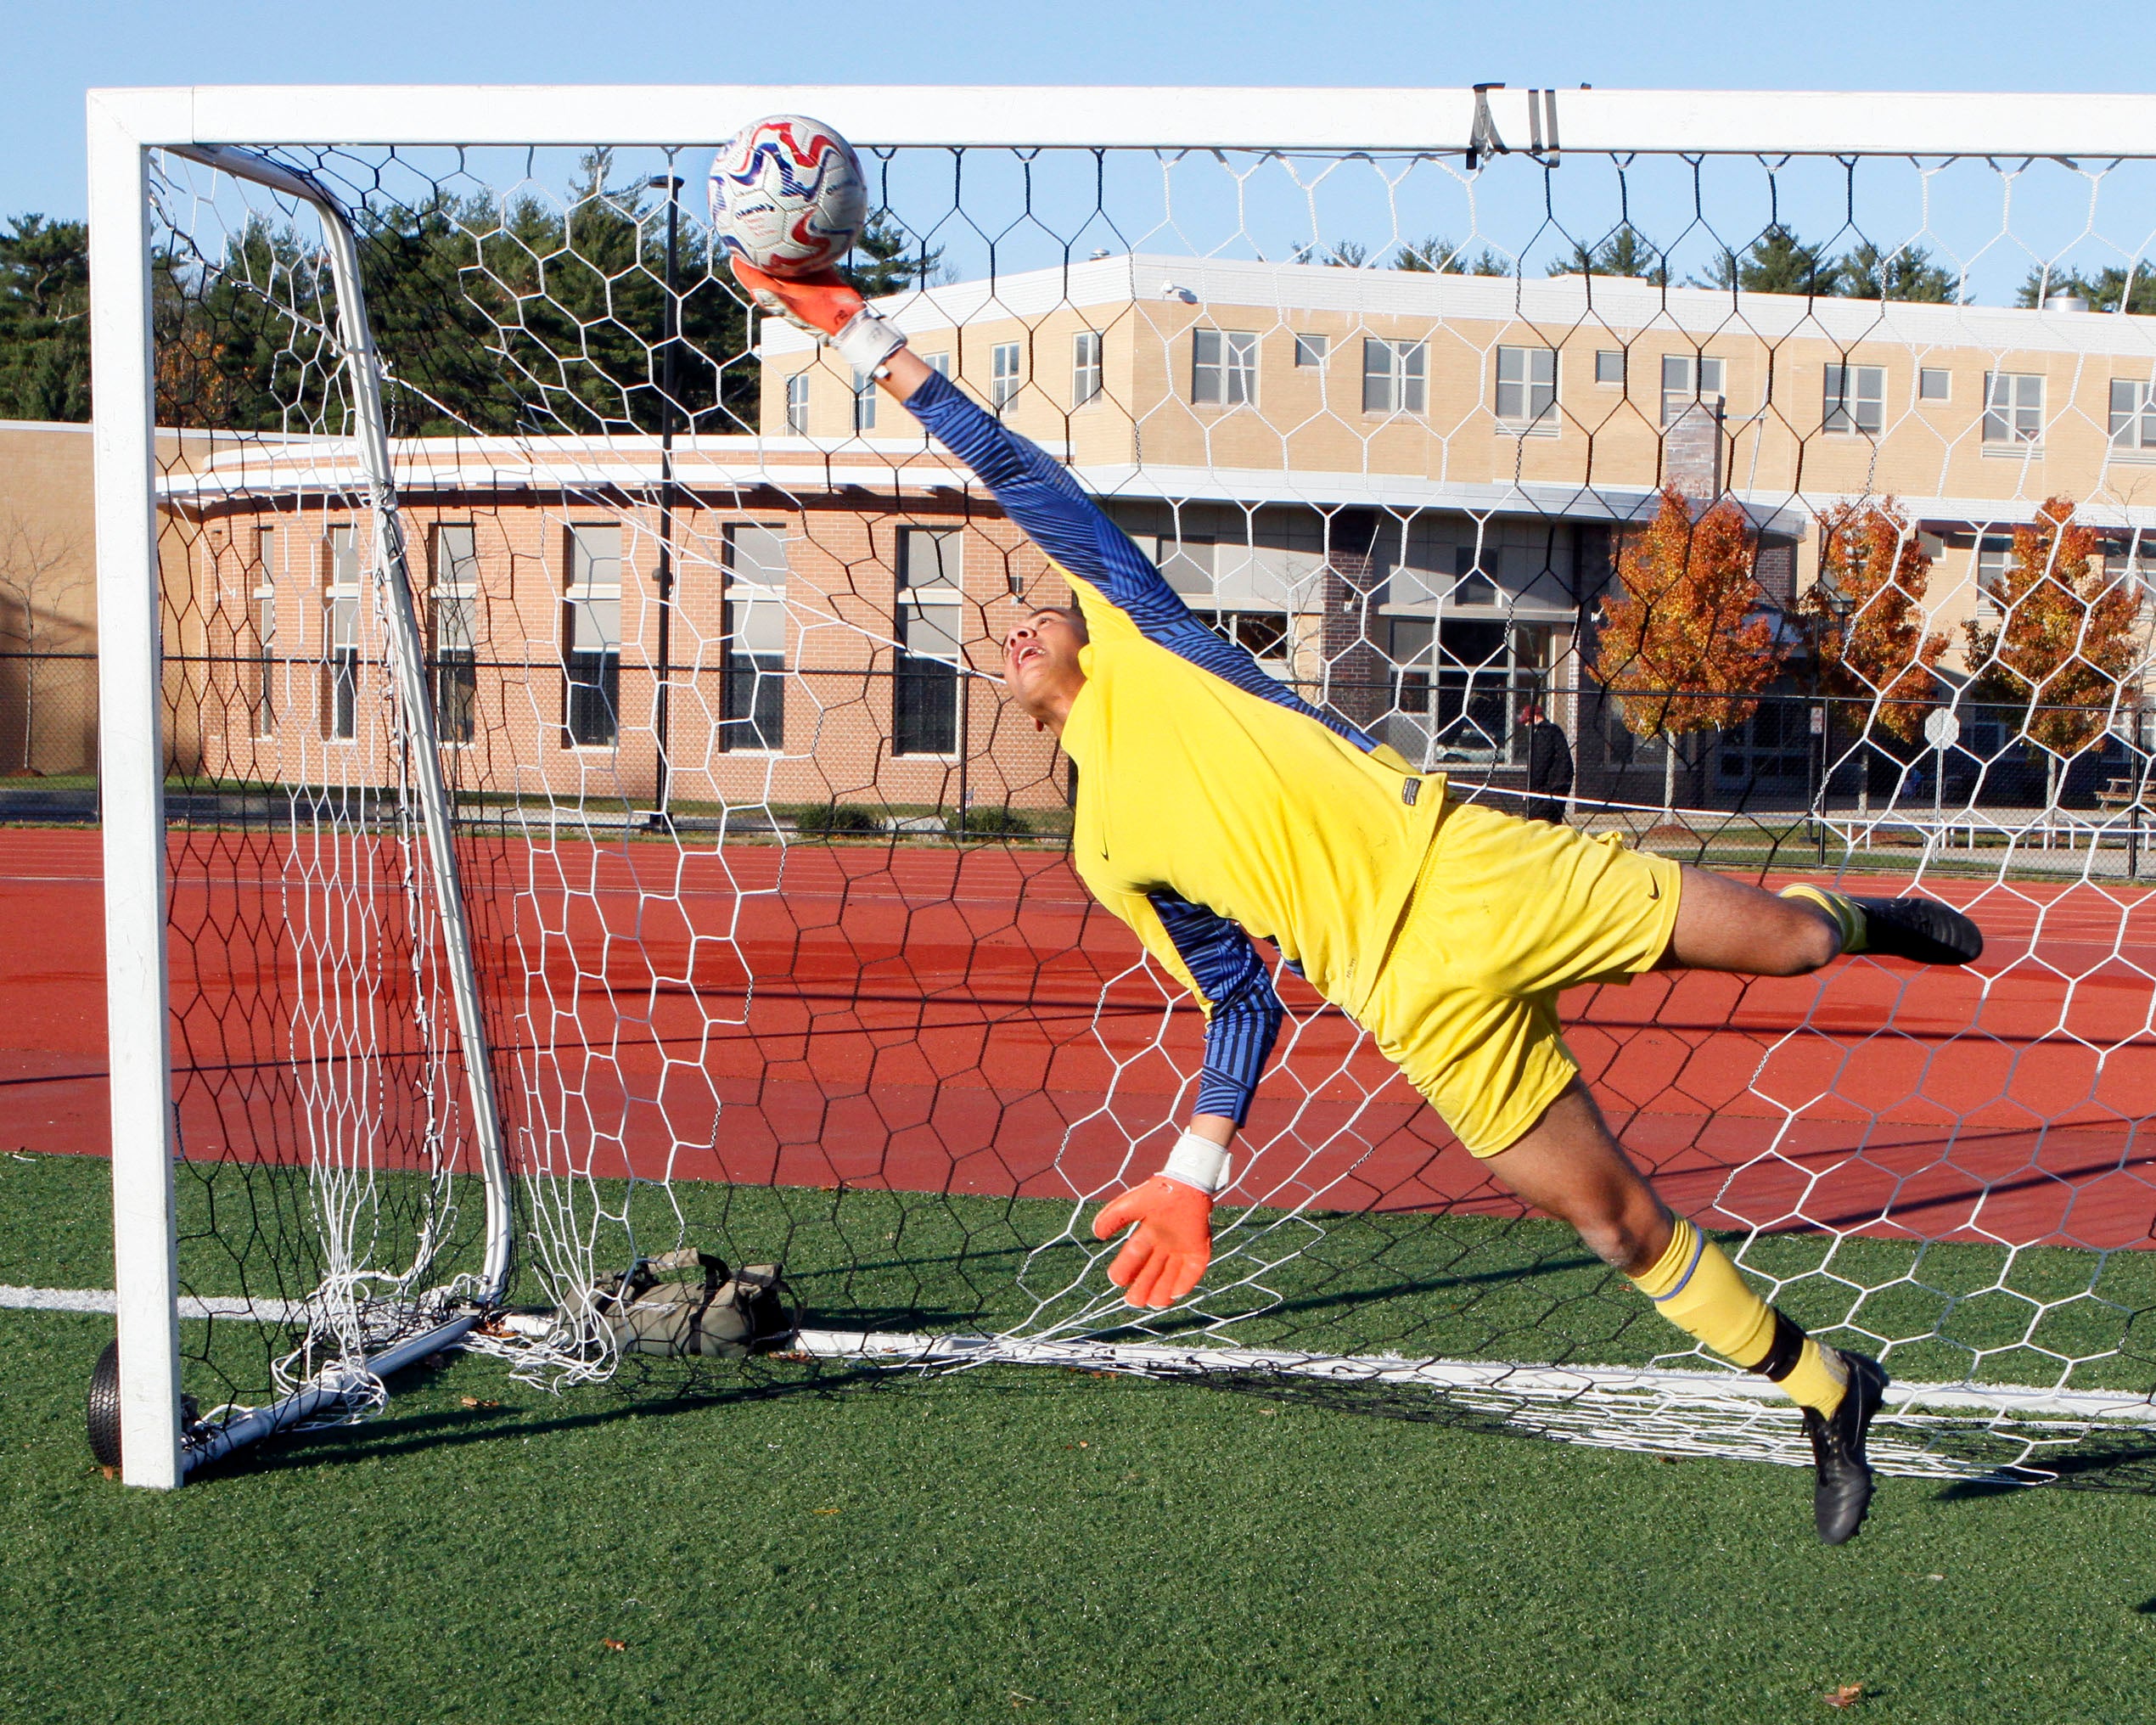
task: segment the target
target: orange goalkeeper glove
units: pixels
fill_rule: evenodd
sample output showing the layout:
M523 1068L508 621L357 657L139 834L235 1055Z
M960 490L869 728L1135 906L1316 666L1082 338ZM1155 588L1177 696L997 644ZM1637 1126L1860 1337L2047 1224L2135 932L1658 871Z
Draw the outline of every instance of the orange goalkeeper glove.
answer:
M906 339L832 268L796 277L779 277L761 270L738 256L731 260L734 273L760 310L780 317L806 332L817 336L863 374L874 374L893 353L906 345Z
M797 277L776 277L736 256L732 259L733 271L760 309L781 317L809 333L831 336L865 307L863 297L844 281L834 269L828 268Z
M1164 1309L1188 1295L1201 1279L1211 1256L1210 1216L1216 1192L1227 1183L1227 1158L1224 1148L1187 1132L1163 1172L1104 1205L1092 1224L1095 1238L1105 1240L1135 1222L1136 1228L1109 1270L1110 1282L1125 1290L1125 1302L1131 1306Z

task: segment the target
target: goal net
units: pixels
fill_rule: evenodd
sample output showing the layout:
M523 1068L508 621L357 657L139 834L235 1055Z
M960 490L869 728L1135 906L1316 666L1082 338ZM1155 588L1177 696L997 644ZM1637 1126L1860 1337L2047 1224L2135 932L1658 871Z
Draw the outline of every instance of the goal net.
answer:
M761 111L807 107L862 147L876 214L847 267L929 361L1070 469L1217 632L1471 801L1557 819L1771 885L1800 878L1947 899L1985 927L1985 961L1952 974L1858 958L1799 981L1664 975L1567 997L1568 1040L1631 1155L1793 1317L1895 1374L1873 1448L1890 1471L2086 1474L2148 1441L2155 1200L2140 1121L2155 1087L2147 783L2156 409L2155 145L2107 107L1953 99L1897 131L1839 98L1617 97L1582 93L1327 93L1156 112L1059 91L958 124L925 94L726 91L636 107L619 93L459 93L395 142L350 93L206 95L182 128L147 109L98 146L107 234L146 196L147 248L108 240L98 413L154 393L103 491L116 1095L121 1229L121 1386L146 1434L187 1394L179 1469L281 1425L364 1415L395 1368L458 1343L563 1388L623 1367L597 1288L681 1246L785 1267L804 1328L777 1356L663 1370L883 1373L1035 1363L1175 1376L1629 1447L1808 1460L1794 1411L1678 1335L1563 1228L1509 1200L1356 1028L1283 968L1287 1023L1253 1112L1202 1288L1165 1314L1123 1307L1087 1225L1098 1202L1157 1169L1195 1097L1203 1019L1069 868L1072 771L997 685L1002 632L1065 587L974 480L898 407L787 327L752 317L711 247L703 181L714 142ZM126 667L162 660L155 722L130 723Z

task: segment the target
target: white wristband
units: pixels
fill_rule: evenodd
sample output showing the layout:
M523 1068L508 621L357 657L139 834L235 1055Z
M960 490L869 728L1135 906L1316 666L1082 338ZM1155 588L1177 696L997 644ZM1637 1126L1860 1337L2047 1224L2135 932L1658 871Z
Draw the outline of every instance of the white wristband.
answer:
M829 338L829 346L839 357L864 374L873 374L894 353L907 346L907 338L874 309L865 306L840 327L836 334Z
M1212 1196L1229 1185L1232 1173L1228 1149L1192 1131L1186 1130L1160 1172L1163 1176L1193 1187Z

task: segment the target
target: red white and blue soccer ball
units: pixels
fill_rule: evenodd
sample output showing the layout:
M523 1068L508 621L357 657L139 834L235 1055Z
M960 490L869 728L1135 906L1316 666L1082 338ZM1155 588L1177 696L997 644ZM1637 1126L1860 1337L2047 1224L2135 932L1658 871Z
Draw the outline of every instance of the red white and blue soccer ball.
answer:
M834 265L851 250L866 222L867 189L858 158L848 143L830 126L805 115L766 116L744 127L715 155L709 179L710 205L716 233L725 250L773 276L800 276Z

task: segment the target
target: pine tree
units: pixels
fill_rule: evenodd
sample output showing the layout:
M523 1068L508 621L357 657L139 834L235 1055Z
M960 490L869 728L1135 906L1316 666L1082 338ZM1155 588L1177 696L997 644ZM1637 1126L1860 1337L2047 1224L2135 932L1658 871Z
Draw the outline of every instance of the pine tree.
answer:
M1751 244L1741 258L1726 250L1714 261L1702 285L1751 292L1805 295L1831 295L1835 292L1840 267L1824 257L1822 245L1803 243L1785 224L1772 223Z
M1776 676L1785 655L1773 629L1760 614L1767 602L1754 573L1755 539L1743 509L1725 498L1695 520L1685 495L1672 486L1664 489L1655 520L1625 541L1618 559L1616 588L1604 598L1594 674L1617 699L1628 728L1637 735L1662 738L1666 745L1664 818L1673 819L1677 738L1743 722L1757 710L1757 695Z
M944 255L943 248L916 244L910 233L884 211L871 216L839 272L843 277L866 297L873 298L930 285L936 278Z
M1391 262L1394 269L1412 273L1466 273L1468 267L1463 250L1446 235L1433 234L1418 242L1402 244Z
M81 422L90 419L87 225L80 222L50 222L34 213L11 220L8 233L0 234L0 419Z
M1850 298L1952 304L1958 299L1958 279L1947 270L1934 263L1929 249L1915 244L1884 255L1873 243L1866 240L1853 247L1839 260L1838 292Z
M2047 265L2033 267L2016 294L2016 304L2024 308L2037 308L2049 297L2074 295L2085 300L2093 311L2117 312L2124 301L2125 309L2132 315L2156 315L2156 267L2137 263L2131 272L2120 266L2106 267L2090 278L2072 268L2058 269Z
M1669 277L1667 264L1636 228L1626 222L1591 250L1584 242L1575 242L1569 257L1550 267L1550 275L1582 274L1605 275L1648 280L1658 285L1666 285Z

